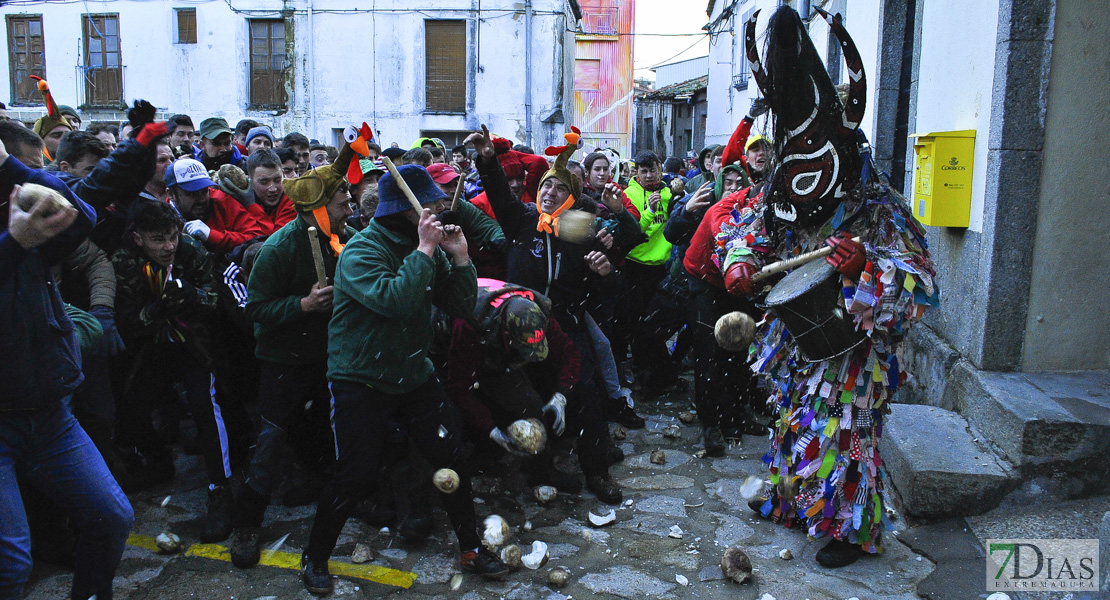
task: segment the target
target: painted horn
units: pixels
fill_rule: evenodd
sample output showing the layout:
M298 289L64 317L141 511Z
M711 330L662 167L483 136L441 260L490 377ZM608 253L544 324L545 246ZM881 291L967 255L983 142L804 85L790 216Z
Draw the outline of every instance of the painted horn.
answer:
M844 111L843 124L846 128L857 129L862 121L866 106L866 79L862 61L854 42L840 21L821 8L814 8L829 25L832 32L840 43L848 71L849 79L849 91Z
M746 24L745 33L745 47L746 55L752 75L764 96L767 97L765 81L766 76L760 61L756 44L756 23L760 10L755 10Z

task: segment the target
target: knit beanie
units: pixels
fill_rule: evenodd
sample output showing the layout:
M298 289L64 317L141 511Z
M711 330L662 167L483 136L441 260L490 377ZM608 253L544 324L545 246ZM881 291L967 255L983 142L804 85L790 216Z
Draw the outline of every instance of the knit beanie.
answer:
M448 197L435 183L427 170L418 165L405 164L397 167L397 171L422 206ZM413 208L391 173L386 172L379 180L378 184L379 202L374 214L375 218L397 214Z
M494 137L492 141L495 149L495 153L505 175L509 179L516 179L525 177L525 166L523 162L520 158L520 153L512 149L512 142L506 138L500 137Z
M344 178L348 170L355 153L351 148L349 143L345 143L341 149L334 163L314 168L297 178L284 179L283 184L284 192L291 199L297 212L308 213L328 203L344 182Z
M576 175L569 171L566 166L570 158L577 149L580 138L580 129L572 126L572 132L563 134L567 144L559 147L548 147L544 152L549 156L556 156L555 163L541 178L539 183L540 188L548 178L554 178L563 183L568 187L572 196L577 199L581 197L581 183Z

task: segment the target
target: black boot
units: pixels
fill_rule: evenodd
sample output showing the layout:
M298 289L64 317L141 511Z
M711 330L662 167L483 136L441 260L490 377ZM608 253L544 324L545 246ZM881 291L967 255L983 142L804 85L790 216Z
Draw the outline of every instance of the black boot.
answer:
M599 500L607 504L614 505L620 504L623 498L622 491L619 485L608 476L596 475L587 477L586 482L587 488L597 496Z
M245 569L257 565L260 560L260 528L256 527L234 528L228 543L231 561L237 568Z
M208 494L207 512L204 529L201 536L202 543L213 543L222 541L228 538L232 530L231 517L232 498L229 486L225 484L211 487Z
M703 429L703 440L705 448L706 456L713 457L720 457L725 455L725 441L722 433L719 427L715 426L705 426Z
M307 591L315 595L326 595L331 593L334 588L334 583L328 569L327 559L319 560L311 558L306 551L302 556L301 562L302 574L302 579Z
M314 564L318 563L323 565L323 573L327 575L327 561L335 547L336 543L345 523L354 509L358 499L351 496L339 496L329 495L326 489L324 496L318 504L305 554L306 557L314 557ZM307 588L309 576L305 575ZM306 563L302 559L302 567Z

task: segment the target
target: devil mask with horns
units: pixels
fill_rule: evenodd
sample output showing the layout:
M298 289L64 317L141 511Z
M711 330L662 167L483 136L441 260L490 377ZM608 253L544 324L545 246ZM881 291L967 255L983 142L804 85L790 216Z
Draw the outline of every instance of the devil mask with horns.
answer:
M862 164L856 134L866 106L866 83L861 59L853 42L839 21L820 9L815 9L829 24L843 51L850 81L846 103L842 103L820 57L817 53L798 14L792 8L782 7L773 14L767 26L766 65L761 64L756 45L756 11L746 25L745 46L753 77L773 111L776 166L770 181L768 203L779 219L801 227L819 225L831 216L839 204L858 189Z

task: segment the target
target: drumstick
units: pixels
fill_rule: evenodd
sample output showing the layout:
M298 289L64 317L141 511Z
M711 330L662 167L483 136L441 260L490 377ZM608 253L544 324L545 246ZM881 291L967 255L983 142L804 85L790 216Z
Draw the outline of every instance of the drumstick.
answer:
M327 286L327 282L326 271L321 250L319 244L316 227L310 226L307 230L313 257L319 288L323 288Z
M834 248L830 246L826 246L820 249L802 254L796 257L775 263L764 267L758 272L753 275L751 279L753 283L760 281L772 275L780 273L784 271L792 269L831 254ZM851 238L853 242L860 243L860 237Z
M391 159L386 156L382 156L383 162L401 190L402 192L412 205L414 210L419 214L422 210L421 205L405 181L398 172Z
M463 186L463 182L464 178L460 175L454 194L451 205L450 210L455 211L458 203Z

